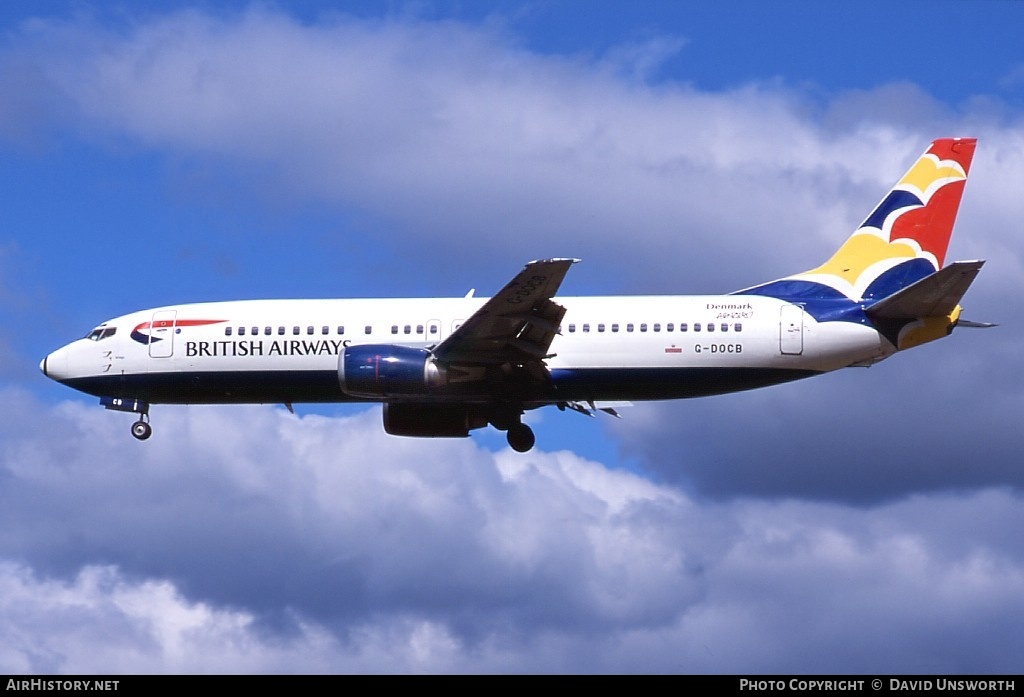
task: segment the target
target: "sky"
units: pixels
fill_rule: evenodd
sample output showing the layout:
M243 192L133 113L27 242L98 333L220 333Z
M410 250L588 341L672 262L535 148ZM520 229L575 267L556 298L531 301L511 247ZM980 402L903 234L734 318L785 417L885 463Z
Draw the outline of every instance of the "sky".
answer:
M719 3L526 1L100 3L50 0L0 5L0 665L3 673L1018 673L1024 660L1024 467L1021 281L1024 216L1024 4L1015 2ZM276 297L487 296L532 258L580 257L562 285L563 295L727 292L818 266L835 250L935 137L977 137L979 142L948 258L988 260L963 302L966 319L1000 323L998 329L965 330L880 363L746 394L637 405L615 420L542 409L529 415L538 447L517 455L493 432L454 441L385 436L378 406L153 407L154 438L142 444L128 435L131 420L41 376L40 358L111 317L144 308L191 301Z

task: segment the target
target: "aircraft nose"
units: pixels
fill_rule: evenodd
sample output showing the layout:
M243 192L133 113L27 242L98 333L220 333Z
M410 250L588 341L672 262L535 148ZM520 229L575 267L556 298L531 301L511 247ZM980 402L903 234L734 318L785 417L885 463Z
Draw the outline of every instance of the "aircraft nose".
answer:
M49 354L41 361L40 368L44 375L52 379L59 381L68 377L68 352L66 346Z

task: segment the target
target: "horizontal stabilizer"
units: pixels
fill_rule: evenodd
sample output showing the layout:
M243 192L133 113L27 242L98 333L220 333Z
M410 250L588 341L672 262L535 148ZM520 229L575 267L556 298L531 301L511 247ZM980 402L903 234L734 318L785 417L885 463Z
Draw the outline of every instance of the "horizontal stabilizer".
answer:
M972 321L970 320L958 319L957 323L957 327L976 328L993 328L999 326L997 323L989 323Z
M864 311L871 319L893 320L948 316L954 311L985 262L980 260L955 262L870 306Z

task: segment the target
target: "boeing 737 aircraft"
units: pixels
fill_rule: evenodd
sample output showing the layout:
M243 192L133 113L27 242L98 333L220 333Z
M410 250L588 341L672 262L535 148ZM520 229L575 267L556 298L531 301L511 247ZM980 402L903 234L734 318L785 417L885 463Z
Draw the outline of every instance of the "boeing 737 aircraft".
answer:
M575 258L532 261L492 298L397 299L259 300L178 305L144 310L106 321L83 337L49 354L39 366L46 377L99 398L105 408L139 414L131 432L140 441L151 437L150 404L278 403L321 402L382 402L384 429L390 434L425 437L465 437L488 424L505 431L511 448L524 453L536 440L521 415L545 404L589 414L599 410L616 415L616 409L633 401L697 397L762 387L849 367L871 365L899 351L946 336L958 325L987 326L960 320L960 302L984 261L943 263L977 140L968 138L937 139L830 259L815 269L725 295L682 296L555 297Z

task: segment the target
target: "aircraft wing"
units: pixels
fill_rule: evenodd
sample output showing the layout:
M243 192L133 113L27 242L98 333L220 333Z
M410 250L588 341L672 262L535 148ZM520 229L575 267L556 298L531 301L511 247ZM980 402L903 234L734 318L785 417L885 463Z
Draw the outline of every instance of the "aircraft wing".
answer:
M488 365L538 363L547 357L549 348L567 309L551 301L569 268L578 259L550 259L530 262L515 277L433 350L434 356L441 362L477 365Z

